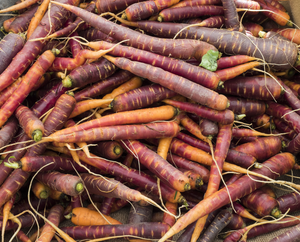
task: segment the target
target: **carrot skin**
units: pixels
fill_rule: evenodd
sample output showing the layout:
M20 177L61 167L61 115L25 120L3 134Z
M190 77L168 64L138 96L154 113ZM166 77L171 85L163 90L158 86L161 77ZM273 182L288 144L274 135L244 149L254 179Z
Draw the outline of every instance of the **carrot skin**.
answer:
M152 218L153 210L153 206L142 206L138 204L140 203L134 202L136 203L132 203L133 207L131 207L129 212L128 219L128 224L136 224L146 222L151 222Z
M229 197L227 190L228 188L232 201L234 201L248 194L252 191L257 189L264 184L261 182L255 181L246 175L245 175L232 184L224 188L213 194L208 198L203 200L199 203L176 222L174 226L158 241L162 242L166 240L166 239L180 231L190 224L198 219L223 206L230 202ZM255 169L254 172L267 176L270 178L274 179L283 174L287 173L292 168L295 163L295 159L293 155L289 153L282 153L277 155L276 155L271 158L263 163L263 168ZM263 181L264 179L256 177L256 180ZM279 172L276 174L272 173L274 172ZM194 214L193 216L189 216L190 214ZM240 189L242 187L245 189ZM205 207L207 209L202 209Z
M140 2L145 0L131 0L117 1L103 0L101 1L96 1L96 6L99 14L107 12L111 12L114 13L119 12L126 9L129 6L135 3Z
M289 230L270 240L270 242L285 242L283 241L297 242L299 240L300 232L300 225L295 225L297 226L291 227L293 228Z
M215 90L219 85L219 77L215 73L205 69L199 66L195 66L187 63L184 61L164 56L148 51L138 49L136 48L119 45L114 47L114 48L109 54L114 56L127 58L133 61L137 61L152 65L156 67L159 67L174 74L179 75L197 83L206 87ZM101 49L108 49L114 46L113 44L102 41L91 43L90 42L89 46L96 50Z
M6 69L13 59L17 54L23 47L24 45L24 41L25 41L23 37L17 34L13 33L10 33L6 35L5 36L0 42L0 51L1 49L0 56L1 60L0 69L0 73L1 73Z
M202 133L205 136L213 137L217 135L219 131L218 125L214 122L210 120L206 119L200 119L200 121L199 126Z
M264 114L266 110L266 104L262 101L257 100L253 99L248 99L240 98L232 96L227 96L228 99L230 103L230 105L228 109L238 114L246 114L246 116L256 116Z
M228 224L227 223L226 229L232 230L236 230L246 227L246 225L242 217L234 213L232 214L232 218Z
M154 85L149 85L140 87L119 95L115 97L109 106L111 107L114 112L119 112L140 109L138 108L143 108L151 105L164 99L173 97L177 95L177 93L166 88L158 84L152 84Z
M182 1L172 6L171 8L183 7L187 6L191 6L208 5L220 5L222 3L221 0L189 0L187 1Z
M238 165L242 167L247 168L252 165L256 162L256 158L250 155L233 150L234 149L229 149L226 159L229 162ZM190 136L180 132L176 137L177 138L182 141L190 145L205 151L206 152L210 152L210 148L207 143L204 142L198 139L196 139Z
M18 127L18 121L15 116L11 116L13 117L9 118L5 125L1 128L0 133L0 147L2 147L8 144L11 140L17 131Z
M174 189L181 192L185 191L190 190L189 178L165 160L159 155L153 151L149 149L141 143L135 140L123 140L127 147L127 151L133 154L138 156L140 162L144 165L158 177Z
M285 122L278 118L273 118L273 121L275 125L277 130L282 133L288 133L286 134L284 135L286 136L291 140L293 140L297 135L298 134L285 123Z
M84 226L64 227L60 228L68 234L73 238L77 240L87 239L102 238L113 236L118 236L116 235L122 236L130 238L130 235L151 239L158 239L166 233L170 226L162 223L145 222L145 223L134 224L114 225L100 225Z
M222 0L222 5L224 9L225 25L226 29L237 31L245 32L244 28L241 26L240 25L239 17L237 12L236 7L234 0Z
M46 43L45 41L27 41L21 51L19 51L16 57L0 76L1 77L0 90L1 91L17 79L27 68L32 62L40 53L42 49ZM44 17L37 28L32 35L30 39L45 37L48 33L53 31L57 28L60 28L63 24L69 17L70 13L64 9L58 6L54 6L51 9L50 19L52 28L50 30L50 26L48 14L46 13ZM59 0L59 2L70 4L76 4L79 2L76 0Z
M249 62L255 60L255 58L247 55L235 55L227 57L222 57L217 60L218 70L232 67Z
M81 181L79 177L72 175L59 173L61 172L51 171L53 172L43 173L39 173L36 177L37 180L44 184L45 184L54 190L62 191L64 193L70 196L75 196L79 194L83 191L83 186Z
M123 155L123 149L117 141L108 141L106 142L98 142L96 146L92 146L90 149L92 153L96 154L98 156L103 157L107 159L114 160L116 160Z
M134 75L128 71L122 70L116 72L116 73L104 80L93 84L92 86L84 88L84 89L75 93L75 98L77 102L87 99L91 98L104 94L108 93L116 87L127 81L133 77Z
M235 147L233 150L248 154L256 158L258 161L262 161L267 159L277 154L281 151L282 147L282 143L280 138L276 136L272 136L268 137L264 137L260 138L255 141L243 144Z
M89 41L103 41L111 43L115 41L114 39L101 31L92 27L86 30L80 31L79 34L81 36Z

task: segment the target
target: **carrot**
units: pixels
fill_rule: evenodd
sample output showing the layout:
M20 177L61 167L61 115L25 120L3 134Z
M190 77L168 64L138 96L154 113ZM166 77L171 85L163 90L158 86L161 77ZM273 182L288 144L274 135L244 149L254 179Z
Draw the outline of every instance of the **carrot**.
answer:
M135 110L124 112L117 113L105 116L95 120L88 121L84 123L58 131L51 136L61 136L65 134L69 134L78 131L82 131L94 128L101 127L116 125L127 124L131 124L146 123L154 121L171 119L177 115L178 110L171 106L166 105L160 107L143 109Z
M245 31L244 27L240 24L239 18L234 0L222 0L222 5L224 9L225 25L226 29L233 30L231 31L236 31L245 32Z
M21 126L25 133L32 139L37 142L42 138L44 131L44 126L43 124L34 114L28 107L21 105L16 109L15 114L17 119L18 119Z
M183 102L167 99L162 101L165 103L171 105L178 108L183 111L192 113L197 115L200 117L208 119L212 121L217 122L224 124L228 124L233 122L235 117L234 113L228 109L222 110L213 110L213 108L210 108L203 105L200 105L187 102Z
M266 193L261 190L262 189L257 189L251 193L241 199L242 204L247 208L250 209L260 216L263 217L269 215L274 216L272 217L278 218L282 216L281 212L279 209L279 205L276 199L270 196Z
M32 240L30 240L26 234L22 231L20 229L16 235L16 236L18 239L19 240L22 242L32 242Z
M114 39L101 31L92 27L91 28L79 32L79 35L86 39L86 40L91 41L102 41L109 42L111 43L115 41Z
M53 198L52 199L60 201L68 199L67 195L60 191L57 191L50 188L50 191L49 198Z
M97 82L90 86L83 89L82 90L75 93L75 97L76 101L80 101L91 98L96 97L100 95L109 93L110 92L116 87L127 81L134 76L133 74L127 71L123 70L119 70L114 74L106 79L102 80L104 81Z
M93 99L91 100L87 100L76 103L76 104L72 112L69 117L70 118L76 117L77 116L91 109L98 108L96 107L100 107L103 105L111 103L111 101L114 99Z
M27 38L28 40L40 22L44 15L47 9L50 2L50 0L44 0L41 5L40 5L35 13L33 18L31 20L27 30Z
M3 39L1 39L0 44L0 48L1 50L0 55L1 61L2 59L0 66L0 73L2 73L7 67L11 62L12 60L23 47L25 42L24 39L25 38L21 35L13 33L8 33L10 34L5 35Z
M180 168L179 169L180 171L189 178L189 182L191 186L191 189L194 190L199 190L202 185L203 185L203 181L202 178L199 174L192 170L188 170Z
M137 88L119 95L115 97L112 101L109 106L114 112L120 112L139 109L139 108L143 108L149 106L154 103L158 102L166 98L170 98L175 96L176 94L177 93L173 91L158 84L151 84L153 85L148 85Z
M123 19L127 19L130 21L136 21L149 18L150 17L157 14L162 10L167 8L173 5L178 3L180 0L155 0L153 1L148 1L135 3L131 5L125 9L125 13L122 16Z
M19 3L5 9L0 10L0 13L4 13L14 11L21 10L25 8L27 8L32 5L36 3L37 2L39 1L37 0L25 0L27 1L22 1Z
M199 122L199 127L203 135L206 136L211 139L212 138L217 135L219 130L218 129L218 125L214 122L210 120L201 118Z
M165 212L162 219L162 223L169 225L171 227L175 224L176 220L175 215L176 217L177 213L178 204L176 203L165 202L167 203L165 205L167 210L175 216L171 216L170 214L166 213Z
M92 146L91 149L92 153L96 154L98 156L103 157L107 159L113 160L117 160L118 158L122 156L124 150L123 149L119 142L115 141L108 141L104 142L98 142L96 146Z
M197 26L201 27L218 28L224 25L225 21L224 16L214 16L210 17L198 23L199 22L193 22L189 21L190 24L197 24Z
M72 196L74 196L80 194L83 190L83 185L79 177L72 175L59 173L61 172L51 171L53 172L43 173L38 173L36 177L37 180L55 190L61 191L66 194Z
M170 7L173 8L189 6L207 5L217 5L221 4L221 0L184 0L186 1L182 1Z
M234 56L222 57L217 60L218 70L232 67L249 62L255 60L255 58L247 55L232 55Z
M11 24L16 18L17 17L13 17L11 18L10 18L4 21L2 25L1 30L5 30L3 31L8 32L10 31L8 30Z
M2 212L3 219L2 220L2 234L1 232L2 237L2 241L4 241L4 237L5 233L6 225L9 218L10 212L11 214L11 209L13 206L15 202L16 196L16 194L13 196L4 204Z
M291 140L293 140L297 135L297 133L292 129L282 120L278 118L274 118L273 120L276 127L276 129L282 133L288 133L286 134L284 135L286 136Z
M250 62L233 67L220 70L217 70L216 73L219 77L221 81L226 81L233 78L238 76L249 70L258 66L262 64L261 63L257 61L252 61L254 62Z
M257 100L253 99L248 99L240 98L232 96L227 96L228 99L230 103L230 105L228 109L238 114L246 114L247 117L263 115L265 113L266 109L266 104L262 101Z
M0 126L2 126L16 109L23 101L27 96L35 84L41 77L49 67L51 65L55 58L55 54L56 50L52 51L47 51L42 54L34 64L28 71L19 85L15 91L3 105L0 110L1 117L0 122Z
M63 214L63 206L58 204L58 205L53 206L50 210L47 219L52 222L52 223L58 227L59 224L62 216ZM47 222L46 222L41 233L39 237L36 241L39 242L50 242L52 239L55 233L55 230L52 225L51 225Z
M232 214L232 218L228 224L227 223L226 229L232 230L236 230L246 227L246 224L243 218L240 216L234 213Z
M254 35L252 36L259 37L259 32L263 30L263 27L260 25L255 23L249 22L245 22L247 23L243 23L244 26L246 30L251 32Z
M14 117L16 116L12 116L6 123L2 128L0 131L0 147L2 147L8 144L17 131L18 127L18 120Z
M160 22L164 21L165 22L169 22L192 18L199 17L206 15L223 15L224 11L223 7L219 6L209 5L196 5L194 6L179 7L173 8L169 8L164 10L159 13L158 21ZM136 20L132 20L130 21L134 21Z
M244 11L246 11L247 11L248 16L250 14L257 14L257 12L251 12L252 9L253 10L260 10L260 6L258 2L251 0L234 0L234 2L237 8L246 9L248 9ZM251 10L250 11L248 11L247 10Z
M286 80L284 80L284 83L290 88L297 92L299 96L300 90L300 84L298 84L292 81Z
M262 220L257 218L249 212L244 206L237 202L233 202L233 207L238 215L244 218L247 218L258 222Z
M32 190L36 197L40 199L47 199L49 196L50 192L50 188L47 186L39 182L35 182L32 187Z
M185 191L190 190L190 186L188 177L181 172L170 164L164 159L159 155L147 148L146 146L139 142L134 140L122 140L126 145L127 150L133 154L138 156L139 161L144 165L163 181L165 182L173 188L181 192Z
M171 227L167 225L162 223L144 222L146 223L132 224L116 224L108 225L110 224L102 225L81 226L69 227L64 227L61 229L75 239L81 240L88 239L101 238L105 238L113 236L121 236L119 237L130 239L130 241L136 241L131 239L131 235L135 237L132 238L141 237L147 239L153 240L158 239Z
M255 180L255 181L246 175L239 179L235 182L227 187L220 190L209 197L203 200L190 210L176 222L174 226L158 241L163 242L164 241L186 227L194 221L219 208L230 202L229 197L227 190L228 188L230 195L231 199L234 201L248 194L252 191L257 189L263 185L263 178L255 178L260 181ZM258 173L269 177L273 179L287 172L294 166L295 160L293 156L289 153L283 153L276 155L271 158L263 163L263 167L254 171ZM275 171L278 174L274 174Z
M118 12L126 9L126 7L138 2L145 1L143 0L131 0L117 1L113 1L113 2L109 0L104 0L100 1L96 1L96 6L99 14L107 12Z
M277 236L274 238L270 240L270 242L291 241L297 241L299 237L300 234L299 233L300 225L295 225L297 226L291 227L293 228L289 230L287 231L286 231L278 236Z
M40 53L42 49L46 44L46 41L40 40L38 41L27 41L22 49L16 56L10 64L1 75L1 79L0 90L1 91L15 81L27 68ZM37 28L31 36L30 40L38 38L42 38L56 29L61 27L65 21L69 18L70 14L65 10L57 6L52 6L50 15L46 14ZM60 2L72 4L77 4L79 0L59 0Z
M72 208L71 221L72 223L76 225L85 226L101 225L108 224L120 224L122 223L114 219L109 216L100 214L96 211L93 211L89 209L82 207L78 207L73 209Z

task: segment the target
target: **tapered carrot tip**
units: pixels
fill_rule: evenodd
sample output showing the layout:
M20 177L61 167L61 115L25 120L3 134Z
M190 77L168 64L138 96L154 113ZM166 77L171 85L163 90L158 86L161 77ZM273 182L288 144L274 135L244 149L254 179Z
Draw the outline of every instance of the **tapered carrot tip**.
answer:
M72 86L72 81L70 77L68 76L62 80L62 85L67 88L71 88Z
M43 136L43 132L40 130L35 130L32 134L33 139L36 143L37 142L41 140Z

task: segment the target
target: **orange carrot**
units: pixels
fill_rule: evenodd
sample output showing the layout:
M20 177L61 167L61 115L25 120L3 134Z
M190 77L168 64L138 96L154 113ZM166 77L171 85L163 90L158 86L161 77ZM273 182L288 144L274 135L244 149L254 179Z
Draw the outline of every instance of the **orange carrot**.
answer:
M3 214L2 227L2 241L4 241L4 236L6 225L7 222L10 214L11 209L14 203L16 196L15 194L14 196L13 196L4 204L2 214Z
M27 8L35 3L39 1L40 0L25 0L27 1L23 1L19 3L5 9L0 10L0 13L4 13L14 11L16 11Z
M27 39L29 39L31 35L36 28L39 24L43 17L47 9L50 2L50 0L43 0L42 4L39 6L33 18L32 18L27 30Z
M50 188L46 185L37 181L33 184L32 189L32 190L35 195L38 199L47 199L49 196L50 192Z

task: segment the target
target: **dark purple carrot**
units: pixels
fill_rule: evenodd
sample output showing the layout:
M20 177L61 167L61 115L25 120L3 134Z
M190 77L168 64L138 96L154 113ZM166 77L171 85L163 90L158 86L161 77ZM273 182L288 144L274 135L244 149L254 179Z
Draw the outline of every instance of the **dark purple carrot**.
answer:
M166 56L172 55L175 58L189 59L193 57L201 61L202 56L210 50L214 51L217 49L211 45L204 42L191 40L177 40L163 39L149 36L130 29L114 23L103 18L97 15L88 12L83 9L78 8L74 6L63 4L56 2L52 2L64 7L71 11L75 11L76 15L80 17L85 21L89 23L94 27L109 35L113 35L113 38L119 41L122 40L128 40L126 43L127 45L157 53ZM181 46L181 49L176 47ZM182 47L184 44L185 48Z
M135 3L140 2L145 0L130 0L118 1L102 0L98 0L96 1L97 13L99 14L107 12L111 12L114 13L119 12L126 9L129 6Z
M151 222L153 211L153 206L150 205L146 206L142 206L138 204L140 203L134 202L133 202L128 215L128 224L136 224L146 222Z
M135 74L135 75L147 78L151 81L160 84L165 87L180 94L201 104L217 110L222 110L226 109L228 104L227 99L225 96L219 94L196 83L194 83L187 79L173 74L156 67L142 63L137 62L133 62L125 58L115 58L106 56L109 60L122 69L125 69Z
M104 80L96 83L89 87L87 87L78 92L75 93L75 98L77 102L87 99L96 97L100 95L108 93L114 89L116 87L127 81L135 75L133 74L128 71L122 70L120 70L116 72L116 73Z
M216 28L220 28L220 27L225 24L224 23L225 21L224 16L214 16L210 17L198 23L196 22L189 22L187 23L193 24L197 24L197 26L202 27Z
M14 59L1 75L1 79L0 90L2 90L8 86L16 80L27 68L32 62L40 53L42 49L45 45L47 41L41 40L36 41L27 41L22 50L18 52L18 53ZM37 38L41 38L61 27L65 21L69 18L70 14L69 12L58 6L53 6L50 11L52 12L49 15L47 12L39 25L30 38L32 40ZM79 2L76 0L59 0L60 2L75 5Z
M276 199L270 196L266 193L259 189L257 189L251 193L241 199L242 204L247 208L250 209L257 214L262 217L269 215L274 216L272 217L278 218L282 215L280 210L279 209L279 205Z
M70 196L74 196L80 194L83 190L84 188L80 178L78 177L73 175L60 173L61 172L51 171L53 172L43 173L38 173L36 177L37 180L53 189L53 190L57 190L62 192Z
M256 162L256 158L250 155L236 151L232 149L229 149L226 159L226 161L240 166L243 167L247 168L252 165ZM207 143L204 142L198 139L196 139L192 137L181 132L175 137L190 145L205 151L206 152L210 152L210 148Z
M8 144L14 136L17 131L18 127L18 121L16 117L15 116L11 116L13 117L9 118L5 125L1 128L0 133L0 148Z
M133 155L137 155L140 163L144 165L163 181L165 182L173 188L181 192L185 191L190 190L190 186L188 177L181 172L153 151L147 148L146 146L139 142L134 140L127 140L123 141L128 148L126 149L131 152Z
M282 95L283 91L282 87L271 77L265 77L256 76L252 77L237 77L227 81L224 84L224 88L219 89L219 92L228 95L232 95L239 96L245 98L249 98L261 100L271 100L278 99Z
M237 146L233 149L240 152L248 154L254 157L259 161L262 161L267 159L277 154L281 151L282 147L282 143L280 138L275 136L271 136L273 137L265 137L259 138L255 141L247 143Z
M225 57L221 57L221 58L217 60L218 70L232 67L249 62L255 60L256 58L246 55L232 55L234 56Z
M245 32L244 28L240 23L239 16L237 12L236 6L234 0L222 0L222 5L224 10L225 24L226 29L230 30L235 31Z
M110 55L127 58L133 61L137 61L152 65L156 67L159 67L174 74L179 75L197 83L213 90L217 89L220 83L219 77L215 73L205 69L199 66L198 67L187 63L184 61L164 56L148 51L141 50L136 48L118 45L110 52ZM110 43L103 41L97 42L91 42L86 45L96 50L112 48L114 45Z
M289 229L291 230L286 231L278 236L277 236L269 241L272 242L283 242L287 241L291 242L295 242L299 241L300 231L300 226L299 224Z
M177 21L179 20L192 18L199 17L206 15L212 16L210 15L222 15L224 14L224 10L222 6L206 5L196 5L194 6L179 7L173 8L169 8L164 10L159 13L158 21L163 22L161 21L168 22ZM131 20L134 21L136 20Z
M14 21L16 17L11 17L13 18L10 18L4 21L2 25L1 30L3 30L7 32L9 32L9 30L8 30L10 26L10 24Z
M294 154L298 154L300 150L300 137L299 133L298 133L293 140L290 141L285 149L286 151L291 153Z
M75 56L80 53L80 52L83 48L79 42L75 40L76 38L77 36L78 38L78 34L77 32L73 32L70 36L70 39L68 43L73 57L77 57Z
M295 112L299 115L300 115L300 111L298 111L300 107L300 101L298 97L297 92L296 93L291 89L283 82L277 78L277 79L284 89L284 92L282 96L289 106L294 110L296 110Z
M212 44L221 52L230 55L247 55L262 59L271 65L271 67L280 70L290 69L296 63L297 50L296 45L290 42L277 39L264 39L246 36L238 31L234 32L223 29L214 30L216 29L207 28L188 27L190 25L179 23L163 23L144 21L137 21L139 22L125 23L131 26L137 27L149 33L151 33L159 37L168 38L172 38L182 29L186 27L188 28L179 33L176 38L189 38L202 40ZM271 54L278 46L281 46L278 52ZM257 51L258 48L261 51ZM233 43L229 45L228 43Z
M42 122L28 107L21 105L16 109L15 113L16 117L19 121L20 125L24 131L28 136L30 138L37 142L42 138L44 131L44 126Z
M211 138L217 135L219 130L218 127L217 123L214 122L210 120L202 118L199 122L199 126L201 131L204 136L208 136L210 138L211 136Z
M221 5L221 0L184 0L186 1L182 1L172 6L171 8L183 7L190 6L208 5Z
M1 61L0 66L0 73L2 73L9 65L13 59L17 54L23 47L24 45L24 37L21 36L21 35L13 33L10 33L6 35L5 36L0 42L0 57ZM1 89L3 90L5 87ZM8 83L7 87L9 85Z
M287 123L290 128L295 130L298 134L300 131L300 116L289 108L283 105L273 102L267 102L267 107L266 114L267 114L276 118L282 119L283 121Z
M37 4L36 4L32 6L27 10L23 13L17 16L16 17L13 22L9 25L9 28L5 31L10 32L17 33L21 33L26 31L29 25L31 19L34 15L39 5Z
M297 192L293 192L281 196L277 198L277 200L279 205L279 209L282 213L286 213L289 209L289 213L300 210L299 209L300 201L300 196Z
M208 119L212 121L217 122L224 124L229 124L233 122L235 118L235 116L233 112L228 109L221 111L217 111L207 107L187 102L182 102L168 99L163 101L165 103L173 106L178 108L183 111L192 113L197 115L200 117Z
M114 99L110 104L110 106L114 112L120 112L124 111L133 110L149 106L154 103L158 102L164 99L173 97L173 96L177 95L175 92L168 89L158 84L154 84L152 85L144 86L132 90L123 94L118 95Z
M158 241L162 242L180 231L196 220L225 205L230 202L229 197L229 193L232 200L232 202L246 195L262 186L264 179L256 177L255 181L247 175L245 175L232 184L222 189L203 200L185 214L185 215L178 219L174 226ZM270 178L274 179L287 172L294 166L295 160L294 156L289 153L281 153L274 156L268 160L263 163L263 168L255 169L254 172L261 174Z
M236 230L246 227L246 223L244 221L242 217L234 213L232 214L232 218L228 224L227 223L226 229L232 230Z
M288 80L284 80L284 83L290 88L298 93L299 96L300 94L300 84L298 84L292 81Z
M87 40L90 41L103 41L110 42L110 43L114 42L114 39L106 34L105 34L99 30L94 28L89 28L89 29L78 32L80 33L78 34Z
M104 238L109 237L120 236L123 238L129 238L130 240L130 235L148 239L158 239L167 232L166 231L171 227L170 226L162 223L157 223L147 222L149 223L129 224L107 225L78 226L70 227L61 227L62 231L63 231L69 235L74 239L79 240L85 239Z
M246 118L248 116L256 116L264 114L266 110L266 104L262 101L257 100L253 99L247 99L231 96L227 96L228 99L230 103L230 106L227 108L237 114L246 114Z
M282 133L288 133L286 134L284 135L287 136L290 140L294 139L297 135L297 133L292 129L282 120L278 118L273 118L273 121L275 125L277 130Z
M197 241L202 242L207 242L214 241L220 231L227 226L232 218L232 211L230 211L227 209L222 209L216 216L213 221L207 228L204 233Z
M118 159L123 153L123 149L120 144L116 141L106 141L104 142L99 142L95 145L97 146L92 146L90 149L92 153L96 154L98 156L103 157L107 159L114 160Z

